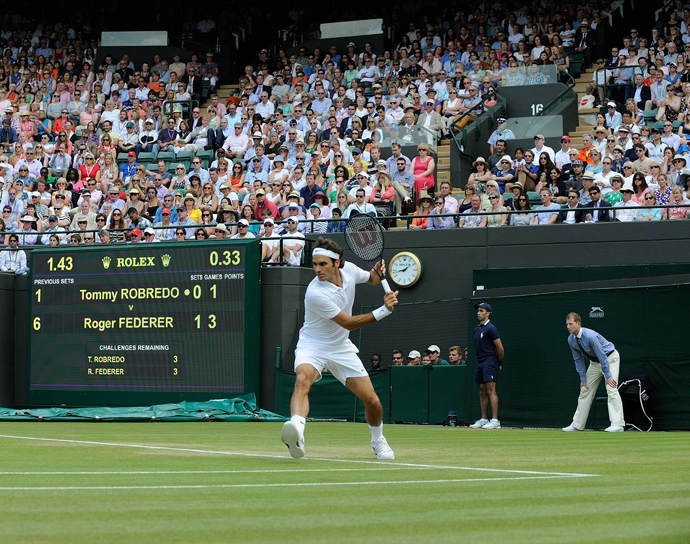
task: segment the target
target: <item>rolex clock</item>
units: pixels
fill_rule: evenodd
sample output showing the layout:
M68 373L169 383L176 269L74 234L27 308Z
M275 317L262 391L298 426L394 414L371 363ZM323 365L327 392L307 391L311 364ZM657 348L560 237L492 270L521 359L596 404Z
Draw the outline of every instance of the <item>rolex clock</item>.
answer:
M419 258L414 254L410 252L400 252L391 259L389 266L389 274L394 283L400 287L405 288L411 287L418 282L422 274L422 264Z

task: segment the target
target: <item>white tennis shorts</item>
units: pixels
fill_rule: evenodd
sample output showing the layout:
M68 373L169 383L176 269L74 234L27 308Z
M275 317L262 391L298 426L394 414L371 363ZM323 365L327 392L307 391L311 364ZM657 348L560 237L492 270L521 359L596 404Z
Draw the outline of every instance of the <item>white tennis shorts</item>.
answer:
M358 356L357 352L350 351L332 352L324 354L322 350L317 350L309 348L300 348L298 347L295 352L295 369L302 364L308 364L315 368L319 373L319 378L315 381L320 381L324 367L337 379L345 386L347 378L356 378L368 376L367 372Z

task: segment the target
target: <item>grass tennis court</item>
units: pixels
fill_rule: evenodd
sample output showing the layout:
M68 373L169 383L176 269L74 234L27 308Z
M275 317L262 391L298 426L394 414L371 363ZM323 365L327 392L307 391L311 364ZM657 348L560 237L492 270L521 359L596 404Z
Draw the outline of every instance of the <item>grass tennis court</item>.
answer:
M386 425L385 433L397 456L394 462L377 461L368 448L369 432L365 425L348 423L308 423L306 435L307 459L293 460L279 439L281 424L275 423L1 423L0 428L0 536L2 543L93 543L357 542L608 543L687 543L690 539L690 471L687 464L690 436L686 433L564 433L553 430L511 430L490 431L424 426Z

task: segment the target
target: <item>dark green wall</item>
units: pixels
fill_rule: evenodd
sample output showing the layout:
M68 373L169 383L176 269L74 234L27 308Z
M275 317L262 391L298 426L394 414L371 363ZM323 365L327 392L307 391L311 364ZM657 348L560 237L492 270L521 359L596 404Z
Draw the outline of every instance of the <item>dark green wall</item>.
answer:
M386 234L385 259L390 260L398 251L412 251L421 258L424 268L422 279L412 289L400 290L400 302L411 303L447 299L462 299L450 315L441 315L430 323L420 323L416 320L414 307L401 310L403 325L388 333L391 317L378 326L381 336L370 341L370 334L365 335L361 357L366 365L372 352L381 351L386 363L392 346L405 347L405 331L412 327L425 327L429 329L429 344L439 342L440 337L452 337L452 329L458 324L457 343L466 342L467 312L467 299L474 294L474 271L478 269L520 267L579 267L589 265L631 265L641 263L664 264L674 255L674 261L682 261L682 256L690 254L690 222L640 224L556 225L548 227L511 227L505 228L432 231L393 231ZM263 326L262 337L262 407L270 410L273 397L276 338L282 338L282 369L292 369L295 336L303 321L303 297L306 286L314 274L306 268L299 272L283 267L262 270L263 297L262 318ZM383 293L379 286L358 286L354 309L355 314L365 307L382 304ZM562 284L570 284L591 280L591 274L582 275L577 268L548 271L562 276ZM360 345L360 333L355 331L350 337L356 345ZM510 272L506 271L505 283L509 288L513 282ZM337 234L331 237L344 246L343 235ZM626 285L636 285L632 280L619 280ZM281 316L269 324L269 316ZM367 267L364 263L352 259L358 266ZM617 285L618 281L609 279L608 285ZM676 274L678 267L673 266L669 272ZM447 340L443 349L456 340ZM346 258L353 258L346 249ZM655 273L663 275L656 266Z
M262 289L261 332L261 405L272 408L275 393L276 367L292 369L294 364L294 351L298 337L298 332L304 321L304 298L307 286L314 276L309 268L275 267L262 269L261 284Z
M14 345L15 323L14 317L15 309L15 281L22 281L12 274L0 274L0 317L0 344L2 348L0 352L0 406L14 406L15 399L14 390Z
M690 262L690 226L690 222L679 222L590 224L443 230L433 231L394 231L386 234L385 258L389 260L399 251L412 251L420 257L424 266L424 275L417 285L400 293L400 301L412 302L472 296L474 270L488 268L533 267L578 267L592 265L662 264ZM565 269L551 274L561 274L563 283L582 280L576 270ZM354 306L372 304L368 290L361 288ZM505 283L510 284L510 274L506 273Z
M491 268L474 270L474 284L476 289L480 285L484 290L493 289L513 289L517 287L540 285L545 286L563 285L565 277L577 277L580 283L589 282L601 282L612 281L614 285L629 281L632 286L641 281L646 282L650 277L654 281L661 276L684 277L690 275L690 263L664 263L662 264L600 265L565 267L539 267ZM687 281L684 279L677 282Z
M511 227L505 228L432 231L393 231L386 234L386 261L400 251L412 251L420 257L425 268L422 278L414 288L402 290L399 296L401 302L409 303L458 298L467 299L474 294L473 272L478 269L520 267L579 267L589 265L629 265L641 263L664 264L672 255L677 262L690 251L690 222L641 224L555 225L548 227ZM271 410L275 373L275 348L280 345L282 352L282 368L292 370L296 335L303 321L304 293L314 274L307 268L300 271L282 267L262 270L262 325L262 407ZM391 346L404 339L406 327L430 327L429 342L447 334L454 318L463 332L458 331L457 342L465 339L467 302L460 301L451 316L439 316L436 324L416 323L414 308L404 308L404 326L373 343L366 338L361 356L366 363L374 350L382 352L385 364ZM365 307L381 304L383 297L382 288L363 285L358 288L354 308L355 314ZM561 274L563 285L592 278L582 278L577 268L548 271L548 274ZM355 331L350 337L355 344L360 345L360 335ZM343 235L336 234L331 237L344 246ZM510 287L513 280L506 271L505 285ZM381 330L389 327L389 319L379 326ZM358 266L367 267L364 263L352 259ZM678 267L674 266L669 272L676 274ZM609 285L619 283L608 278ZM655 266L655 273L663 275L659 269ZM631 279L625 285L636 285ZM346 258L353 257L346 249Z
M615 345L621 357L619 383L623 382L625 376L645 374L649 380L649 408L654 419L654 430L690 430L690 406L687 401L690 384L690 356L683 334L673 333L675 325L682 320L690 300L690 284L661 286L601 288L503 297L486 297L494 310L491 320L499 330L506 352L503 369L499 374L498 389L501 402L500 421L509 426L562 427L570 423L577 404L579 378L576 372L571 351L567 343L566 314L576 312L581 316L583 326L596 330ZM479 400L476 388L469 380L463 395L465 420L478 413ZM596 423L590 411L590 424L602 429L609 425L603 379L597 390L597 396L605 399L597 405ZM469 368L473 370L474 346L470 344ZM474 310L470 310L470 317L475 318Z
M386 234L385 258L389 260L397 251L412 251L420 257L424 266L424 275L416 287L400 292L399 299L407 303L471 297L474 290L473 274L476 269L523 267L578 267L590 265L612 265L683 263L690 250L690 222L660 222L643 224L557 225L546 227L526 227L433 231L394 231ZM306 288L314 273L308 268L275 267L262 270L261 402L263 408L271 409L275 391L276 348L281 347L281 367L288 370L292 368L296 335L303 321L303 299ZM14 297L2 294L11 290L15 278L0 274L0 310L4 309L0 338L6 348L0 361L0 390L4 405L11 406L11 394L3 384L11 383L14 375L17 405L25 404L26 382L27 282L20 277L17 281L18 289ZM377 305L383 300L381 287L362 286L358 288L354 309L357 313L362 306ZM561 274L564 284L584 280L576 269L549 270L549 274ZM505 285L510 286L511 275L506 271ZM334 239L344 244L342 235L334 235ZM14 330L13 321L23 325ZM358 334L352 334L353 341L358 342ZM363 353L365 362L371 353ZM16 363L16 373L12 366L13 358Z

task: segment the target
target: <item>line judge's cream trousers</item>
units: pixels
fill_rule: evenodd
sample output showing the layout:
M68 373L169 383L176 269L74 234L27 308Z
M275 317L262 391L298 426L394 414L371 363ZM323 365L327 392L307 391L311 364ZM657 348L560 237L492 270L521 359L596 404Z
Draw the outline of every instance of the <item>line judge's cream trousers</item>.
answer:
M590 362L586 375L587 383L588 388L581 388L580 394L578 398L578 405L572 423L574 427L581 430L585 429L589 413L592 403L595 399L598 386L601 380L605 379L601 368L601 364L598 362ZM607 401L609 417L612 425L625 426L622 402L617 388L613 388L606 384L606 389L608 397ZM614 350L607 358L612 378L618 382L620 362L620 357L618 351Z

